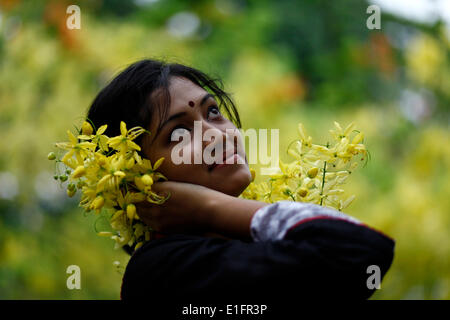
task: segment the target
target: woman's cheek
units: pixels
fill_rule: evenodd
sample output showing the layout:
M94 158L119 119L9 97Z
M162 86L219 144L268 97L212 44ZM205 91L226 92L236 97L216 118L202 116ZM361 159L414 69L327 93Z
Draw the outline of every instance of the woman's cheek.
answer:
M201 145L197 146L189 140L181 140L170 147L166 154L165 158L173 164L175 165L186 164L193 164L195 159L195 153L198 153L197 158L201 160Z

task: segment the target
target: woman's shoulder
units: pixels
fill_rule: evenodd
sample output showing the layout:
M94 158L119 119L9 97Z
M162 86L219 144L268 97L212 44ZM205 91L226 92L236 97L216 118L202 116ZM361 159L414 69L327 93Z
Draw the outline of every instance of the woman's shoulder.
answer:
M170 293L172 295L174 283L181 287L186 286L187 279L205 277L208 275L193 274L200 271L200 265L211 264L217 260L224 248L229 248L231 244L229 240L221 238L212 238L203 236L187 234L172 234L156 238L146 243L133 253L127 265L122 279L121 294L122 299L133 299L142 295L149 297L154 297L156 293L148 289L152 288L157 291L157 295L166 296ZM234 246L240 240L232 240Z
M191 255L201 255L205 251L209 251L213 248L219 248L231 240L221 238L213 238L199 235L189 234L157 234L153 240L147 242L132 254L127 266L126 272L130 269L140 269L141 267L147 269L152 266L159 267L169 262L177 261ZM239 240L232 240L235 242Z
M138 249L131 255L130 262L136 259L142 255L150 251L163 249L162 247L185 245L185 244L193 241L197 241L201 240L201 237L195 235L183 234L166 234L156 233L152 240L148 241Z

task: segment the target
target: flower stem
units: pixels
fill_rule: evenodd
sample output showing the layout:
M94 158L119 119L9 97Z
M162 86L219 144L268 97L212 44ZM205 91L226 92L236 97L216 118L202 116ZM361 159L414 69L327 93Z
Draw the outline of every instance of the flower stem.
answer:
M320 201L320 205L322 205L323 201L323 192L325 181L326 167L327 163L325 160L324 163L323 173L322 180L322 186L320 195L321 197ZM328 149L329 143L329 142L327 142L326 146Z

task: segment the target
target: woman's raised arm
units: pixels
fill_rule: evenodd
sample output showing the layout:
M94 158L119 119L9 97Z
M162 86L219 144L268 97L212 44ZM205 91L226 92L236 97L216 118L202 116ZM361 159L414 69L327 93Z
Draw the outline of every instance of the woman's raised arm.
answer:
M212 233L217 233L225 237L251 241L250 228L250 223L254 213L259 209L269 204L259 201L237 198L203 186L188 183L171 181L155 183L152 188L159 194L171 194L170 198L162 205L157 205L146 202L146 201L136 204L138 215L143 221L157 231L165 233L193 233L197 234Z

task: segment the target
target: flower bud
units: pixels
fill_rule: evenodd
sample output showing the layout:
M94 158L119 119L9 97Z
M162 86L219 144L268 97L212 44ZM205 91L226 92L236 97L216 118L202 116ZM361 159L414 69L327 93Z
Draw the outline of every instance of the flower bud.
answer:
M139 177L135 177L134 181L136 186L139 190L144 190L146 187L147 186L143 183L142 178Z
M65 175L60 175L59 178L63 183L65 181L69 178Z
M254 169L250 168L250 171L252 179L251 181L253 182L255 179L255 177L256 173Z
M154 165L153 168L153 170L157 170L161 165L163 162L165 158L163 157L159 159L158 159Z
M136 214L136 208L134 204L129 204L126 209L127 215L127 217L132 221Z
M119 210L117 211L113 214L113 215L111 219L111 221L113 221L120 217L124 212L123 210Z
M113 175L118 177L121 178L125 177L127 175L122 171L119 170L115 171Z
M73 197L75 195L76 191L76 189L67 189L67 194L69 197Z
M144 174L146 175L143 175L141 179L144 184L148 186L151 186L153 184L153 180L148 174Z
M103 157L99 157L97 161L97 162L99 165L100 166L104 166L106 163L106 157L102 156Z
M82 125L82 134L85 135L92 135L93 131L93 129L90 123L86 121L84 121Z
M311 187L315 186L315 180L313 179L311 180L309 180L306 184L307 188L313 188Z
M98 196L92 201L91 205L91 209L93 209L97 210L101 208L104 204L104 198L102 196Z
M112 232L108 232L102 231L103 232L98 232L97 235L100 236L105 237L109 237L113 236L113 233Z
M54 152L50 152L48 155L48 160L55 160L56 158L56 156Z
M86 170L84 166L78 166L75 170L72 175L72 179L73 177L74 179L78 178L82 176L86 173Z
M140 242L136 244L135 249L136 250L139 248L143 245L143 242Z
M309 169L307 173L308 177L312 179L317 176L318 172L318 168L316 167L312 167L314 168Z
M305 188L300 188L297 193L300 197L304 197L308 194L308 190Z
M86 183L85 182L80 180L80 182L79 180L76 186L77 186L77 188L81 189Z
M352 141L352 144L357 144L361 142L364 138L364 136L362 132L361 132L357 134Z

